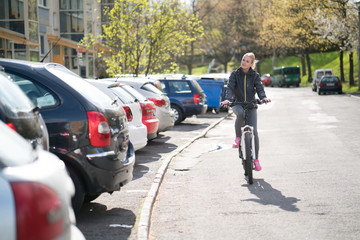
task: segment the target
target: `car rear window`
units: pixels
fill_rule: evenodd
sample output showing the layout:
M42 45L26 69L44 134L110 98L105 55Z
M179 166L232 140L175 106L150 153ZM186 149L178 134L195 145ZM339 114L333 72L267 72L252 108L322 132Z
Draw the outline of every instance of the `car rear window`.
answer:
M67 84L82 94L88 101L93 103L99 107L106 108L111 108L111 98L96 87L91 84L87 82L82 78L61 65L50 64L46 66L46 67L50 72L59 78Z
M129 85L123 85L122 88L123 88L127 91L138 100L143 102L144 101L148 100L147 99L145 96L140 93L135 89Z
M0 100L3 111L5 111L8 116L15 117L20 114L24 113L28 113L34 109L34 106L29 99L19 87L6 75L2 73L0 73Z
M149 82L148 82L144 84L143 84L141 88L148 91L153 92L153 93L161 95L165 93L163 92L159 89L153 85Z
M135 100L134 96L131 95L131 94L121 87L117 86L118 87L112 87L110 88L114 93L116 95L120 98L122 102L126 104L131 103L133 103Z
M339 82L339 78L337 77L325 77L320 81L327 83L335 83Z
M298 68L284 68L284 74L299 74L300 73L300 69Z
M196 80L191 80L191 81L195 88L198 93L203 93L203 90L199 84Z

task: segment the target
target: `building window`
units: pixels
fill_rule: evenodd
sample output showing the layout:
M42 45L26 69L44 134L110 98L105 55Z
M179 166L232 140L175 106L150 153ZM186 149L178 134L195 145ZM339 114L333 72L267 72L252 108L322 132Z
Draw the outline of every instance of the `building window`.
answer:
M23 34L25 33L24 22L24 2L22 1L0 1L0 27L14 31Z
M38 0L39 7L40 6L47 7L47 1L45 0Z
M40 55L43 56L45 55L46 48L45 43L45 37L44 35L40 35Z

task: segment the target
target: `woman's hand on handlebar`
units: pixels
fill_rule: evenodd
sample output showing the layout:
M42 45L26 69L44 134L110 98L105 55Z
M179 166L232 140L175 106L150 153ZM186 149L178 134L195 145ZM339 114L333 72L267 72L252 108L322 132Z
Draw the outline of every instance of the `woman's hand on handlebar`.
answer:
M272 99L265 98L261 100L266 104L272 101L270 100Z
M225 107L225 108L229 107L230 101L229 100L225 100L221 102L220 101L220 106Z

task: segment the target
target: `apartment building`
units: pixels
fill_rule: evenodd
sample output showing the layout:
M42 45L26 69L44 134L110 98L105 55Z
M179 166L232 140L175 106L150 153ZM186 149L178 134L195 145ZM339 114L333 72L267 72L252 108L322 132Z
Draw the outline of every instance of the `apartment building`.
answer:
M90 33L96 36L101 34L101 26L103 18L101 9L105 6L113 5L114 0L71 0L0 0L0 57L35 61L52 62L60 63L81 76L91 78L97 76L95 65L95 60L98 48L87 48L79 46L79 42L85 35Z

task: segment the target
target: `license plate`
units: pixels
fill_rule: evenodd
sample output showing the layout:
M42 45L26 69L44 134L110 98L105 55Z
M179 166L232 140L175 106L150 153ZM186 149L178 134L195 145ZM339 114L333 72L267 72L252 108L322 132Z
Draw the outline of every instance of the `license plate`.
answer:
M290 81L291 79L290 78L286 78L285 81Z
M335 86L335 84L333 83L327 83L327 86Z

